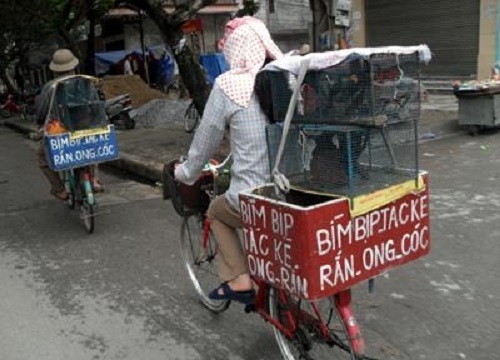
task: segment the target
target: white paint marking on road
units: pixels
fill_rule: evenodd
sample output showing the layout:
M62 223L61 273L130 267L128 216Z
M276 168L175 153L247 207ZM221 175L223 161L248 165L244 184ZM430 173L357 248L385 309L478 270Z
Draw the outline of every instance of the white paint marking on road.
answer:
M391 293L390 296L395 299L401 300L402 299L406 299L406 296L402 294L395 293Z

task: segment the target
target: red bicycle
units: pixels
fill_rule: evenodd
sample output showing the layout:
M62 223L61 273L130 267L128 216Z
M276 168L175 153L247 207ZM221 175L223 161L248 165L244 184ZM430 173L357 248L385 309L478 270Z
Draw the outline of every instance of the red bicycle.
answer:
M285 360L306 360L337 359L353 360L368 359L364 356L365 350L364 340L351 308L351 291L348 289L326 298L318 300L305 300L258 278L254 278L257 289L255 305L244 308L247 313L255 312L272 325L277 343ZM199 179L192 187L176 182L173 173L176 161L166 165L164 171L166 185L164 197L170 198L177 213L183 217L181 229L181 253L192 284L203 305L214 313L221 313L230 307L230 301L216 301L208 298L209 291L218 286L220 282L217 275L218 245L206 215L210 202L226 190L229 183L229 158L220 164L214 161L206 166Z

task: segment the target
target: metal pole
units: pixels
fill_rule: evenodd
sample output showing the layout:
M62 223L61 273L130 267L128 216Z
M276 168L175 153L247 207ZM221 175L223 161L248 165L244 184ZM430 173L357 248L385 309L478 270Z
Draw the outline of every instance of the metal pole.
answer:
M146 81L149 86L150 84L149 71L148 67L148 63L146 57L144 41L144 34L143 23L142 10L138 9L139 17L140 37L142 55L143 57L143 65L145 69Z
M95 71L94 61L95 51L95 21L94 4L94 0L87 0L87 16L89 23L89 31L87 41L87 51L86 74L90 75L94 75Z

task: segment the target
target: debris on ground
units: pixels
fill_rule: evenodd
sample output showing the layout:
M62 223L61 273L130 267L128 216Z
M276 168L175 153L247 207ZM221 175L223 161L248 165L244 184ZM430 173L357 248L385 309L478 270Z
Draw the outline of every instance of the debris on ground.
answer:
M131 116L136 122L138 128L168 128L172 126L183 127L184 114L191 101L185 100L155 99L139 107L133 109L130 114Z
M425 140L429 140L437 138L436 137L436 135L432 132L428 132L423 135L422 135L421 139Z
M167 95L160 91L151 88L143 81L139 75L115 75L113 76L107 76L101 79L100 84L101 89L104 93L106 99L110 99L123 94L129 94L134 108L138 108L156 99L166 99Z

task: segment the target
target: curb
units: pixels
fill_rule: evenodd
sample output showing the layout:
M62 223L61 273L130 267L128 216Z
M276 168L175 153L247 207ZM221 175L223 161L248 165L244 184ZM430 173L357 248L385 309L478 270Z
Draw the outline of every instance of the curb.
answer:
M18 132L28 135L36 132L36 129L32 127L21 124L19 124L10 120L4 120L3 122L5 126L10 128Z
M109 166L117 169L131 173L156 183L157 182L163 182L163 166L164 164L155 160L148 159L132 154L126 152L120 151L120 158L117 160L104 163L105 166ZM4 120L2 124L18 132L28 135L38 131L35 127L10 120ZM419 138L418 143L426 143L455 136L461 134L459 128L447 129L450 131L443 131L442 134L436 134L436 137L429 139Z
M163 164L157 161L151 160L147 160L138 156L121 151L120 152L120 158L117 160L105 163L105 165L129 172L154 182L162 182ZM16 123L15 121L5 120L3 122L5 126L20 133L27 135L37 132L35 127L24 124Z
M120 159L106 163L104 165L109 166L132 173L152 181L156 183L157 182L162 182L163 164L153 160L146 160L138 156L127 153L120 151Z

